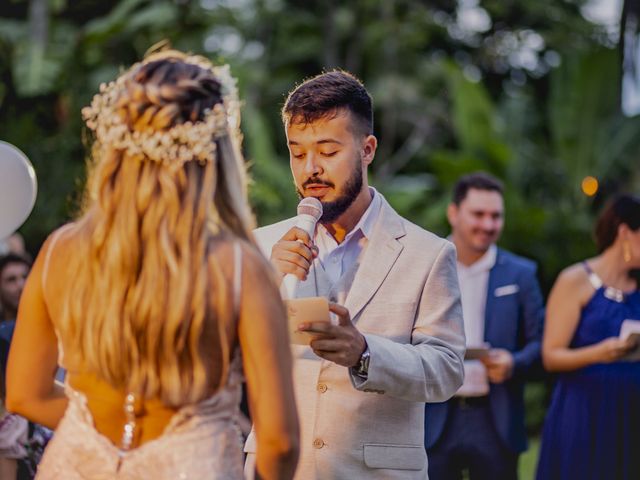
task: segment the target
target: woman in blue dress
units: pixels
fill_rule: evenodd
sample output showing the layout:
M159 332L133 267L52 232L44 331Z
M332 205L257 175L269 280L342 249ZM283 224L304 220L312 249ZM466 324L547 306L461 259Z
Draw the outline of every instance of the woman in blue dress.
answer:
M640 479L640 362L625 359L634 345L631 341L619 339L621 324L626 319L640 320L640 293L637 282L630 274L631 270L640 268L640 198L622 194L608 204L596 223L595 236L600 255L569 267L560 274L549 296L542 351L544 366L548 371L559 373L544 427L537 480L570 479Z

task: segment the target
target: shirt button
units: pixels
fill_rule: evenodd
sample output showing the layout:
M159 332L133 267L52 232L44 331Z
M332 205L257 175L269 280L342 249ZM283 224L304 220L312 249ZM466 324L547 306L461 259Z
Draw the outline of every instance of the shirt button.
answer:
M321 393L325 393L326 392L328 388L326 384L322 383L321 383L317 385L317 391Z
M322 449L325 444L323 440L319 438L316 438L313 442L313 447L317 449Z

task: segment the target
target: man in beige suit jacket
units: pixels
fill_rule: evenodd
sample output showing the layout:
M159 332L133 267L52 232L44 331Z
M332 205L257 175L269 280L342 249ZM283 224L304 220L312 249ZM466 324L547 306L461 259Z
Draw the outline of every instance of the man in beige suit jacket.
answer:
M462 383L464 339L454 248L450 243L400 217L376 190L368 186L367 168L375 154L377 142L372 133L373 122L371 100L363 85L353 75L335 70L306 81L290 94L283 110L293 176L300 197L315 196L322 202L324 211L313 238L295 226L295 218L256 230L255 237L281 277L289 273L299 278L295 297L325 296L334 302L329 309L338 317L338 324L307 324L301 328L313 335L310 346L294 346L294 383L301 427L301 456L295 479L427 479L427 461L424 445L424 402L442 402L451 397ZM244 449L248 453L247 472L250 476L255 452L254 438L251 434Z

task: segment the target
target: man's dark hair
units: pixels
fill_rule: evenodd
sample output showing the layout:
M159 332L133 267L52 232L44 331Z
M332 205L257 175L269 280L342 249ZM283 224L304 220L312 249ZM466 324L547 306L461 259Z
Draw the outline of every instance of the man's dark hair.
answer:
M25 256L19 254L13 253L9 253L4 255L0 255L0 276L1 276L5 268L10 264L16 263L20 263L25 265L30 268L32 264L30 260Z
M470 189L494 191L503 196L503 185L501 181L486 172L474 172L460 177L454 186L452 200L454 204L459 205L466 197Z
M594 232L595 241L599 252L603 252L615 242L618 234L618 227L622 224L626 224L633 231L640 229L640 197L629 194L619 194L607 203L596 221Z
M362 83L353 75L345 71L339 70L333 70L316 76L305 81L290 92L282 109L282 118L285 126L291 123L309 124L322 118L333 118L344 108L351 113L357 130L351 133L367 135L373 134L373 116L372 99Z

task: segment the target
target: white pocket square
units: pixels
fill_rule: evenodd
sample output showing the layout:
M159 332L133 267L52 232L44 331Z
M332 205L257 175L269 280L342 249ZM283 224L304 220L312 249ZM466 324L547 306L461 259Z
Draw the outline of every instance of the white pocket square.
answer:
M509 284L511 285L507 285L496 288L494 292L494 296L496 297L500 297L509 295L517 293L519 290L519 286L516 284Z

